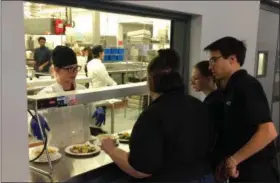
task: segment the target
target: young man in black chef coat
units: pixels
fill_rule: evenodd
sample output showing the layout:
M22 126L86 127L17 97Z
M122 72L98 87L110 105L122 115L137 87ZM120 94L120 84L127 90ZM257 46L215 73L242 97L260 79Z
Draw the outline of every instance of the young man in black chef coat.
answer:
M269 106L264 90L258 80L252 76L248 74L246 70L241 69L245 60L246 48L243 42L233 37L224 37L207 46L204 50L210 52L210 67L216 79L223 80L226 82L225 91L225 123L223 129L223 141L224 152L227 157L225 163L228 175L231 177L233 182L277 182L278 176L277 168L275 159L276 153L276 149L274 145L274 140L277 136L277 132L271 118Z
M51 64L51 52L48 47L45 46L46 42L46 38L44 37L40 37L39 36L38 41L39 45L41 46L35 49L34 57L35 65L34 64L34 69L36 72L49 73L49 71Z

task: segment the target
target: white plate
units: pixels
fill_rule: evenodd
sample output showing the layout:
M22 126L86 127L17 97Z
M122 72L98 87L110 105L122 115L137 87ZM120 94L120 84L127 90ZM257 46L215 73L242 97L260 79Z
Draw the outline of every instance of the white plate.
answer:
M59 151L59 149L55 147L48 147L53 149L57 152L53 153L49 153L51 161L55 161L59 160L62 156L58 151ZM35 158L36 156L35 151L42 148L42 146L37 146L35 147L29 148L29 159L31 160ZM48 161L47 155L45 151L41 156L41 157L34 161L34 162L39 163L47 163Z
M129 140L127 139L122 139L120 138L117 140L121 143L129 143Z
M99 153L100 153L101 149L99 146L96 145L92 145L90 143L90 146L93 146L95 149L95 151L90 153L74 153L70 151L72 150L70 150L73 146L84 145L82 144L77 144L69 146L65 149L65 151L66 153L73 156L88 156L95 155Z
M129 143L129 139L124 139L120 138L120 135L118 135L118 138L119 142L124 143ZM131 133L129 133L129 134L131 138ZM123 133L118 133L121 134Z

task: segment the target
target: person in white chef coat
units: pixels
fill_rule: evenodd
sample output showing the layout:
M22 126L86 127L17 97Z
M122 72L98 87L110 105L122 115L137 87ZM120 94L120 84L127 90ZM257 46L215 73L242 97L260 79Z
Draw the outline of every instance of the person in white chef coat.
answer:
M49 144L54 146L61 147L65 147L72 144L83 143L90 139L90 126L93 126L97 128L94 123L91 115L95 112L95 108L93 103L57 108L51 108L40 112L40 113L46 121L50 129L51 138ZM75 83L75 79L77 75L81 68L77 63L77 59L76 55L72 49L65 46L57 46L53 51L52 58L53 64L52 68L56 81L57 82L49 86L48 86L37 94L40 95L65 92L65 91L80 90L86 89L85 86L80 85ZM33 119L29 114L29 122L31 123ZM29 132L31 135L32 128L30 124Z
M93 59L87 63L87 74L89 78L92 78L92 82L90 83L90 87L96 88L101 87L103 87L117 85L117 83L110 77L106 68L102 61L104 58L104 51L101 45L99 45L92 48Z

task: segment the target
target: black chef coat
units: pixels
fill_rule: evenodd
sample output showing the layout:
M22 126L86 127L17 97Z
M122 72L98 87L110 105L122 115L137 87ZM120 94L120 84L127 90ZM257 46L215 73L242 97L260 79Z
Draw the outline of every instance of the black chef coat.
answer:
M264 91L258 80L250 75L244 70L239 70L232 75L227 84L225 90L225 124L223 132L224 146L226 155L232 155L245 145L257 131L258 125L272 121L268 102ZM276 150L273 141L262 150L243 162L238 167L240 173L239 178L235 181L249 182L251 181L256 182L260 181L267 182L275 180L275 171L271 165L272 160L276 155Z
M152 175L153 176L145 180L149 182L159 182L163 181L168 182L172 182L196 180L207 174L211 173L211 167L207 156L210 148L210 142L209 138L210 134L210 126L208 119L207 108L201 101L191 96L184 94L184 88L182 87L161 96L154 101L142 112L135 125L132 131L130 143L130 147L129 162L132 167L141 172Z
M216 90L207 95L203 102L205 105L206 103L209 113L209 117L211 125L212 123L213 129L213 138L214 136L213 143L213 147L211 153L211 159L212 165L215 171L216 166L219 165L224 158L222 143L222 133L224 122L224 95L222 91L220 90Z
M51 51L47 48L49 47L44 46L42 47L36 48L35 51L34 55L35 65L34 67L35 71L40 72L49 72L49 69L51 65ZM47 61L49 61L49 64L45 66L43 70L41 71L38 70L39 67Z

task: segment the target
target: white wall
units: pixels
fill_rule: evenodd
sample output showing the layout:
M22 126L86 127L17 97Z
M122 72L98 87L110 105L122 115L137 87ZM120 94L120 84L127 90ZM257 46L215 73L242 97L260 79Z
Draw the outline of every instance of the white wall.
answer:
M26 85L25 77L26 73L24 61L24 39L23 10L22 1L3 1L1 10L2 22L1 26L2 32L1 43L2 41L1 65L1 73L0 77L2 86L1 105L2 112L1 119L1 145L2 181L6 182L10 181L15 182L27 182L29 169L28 165L26 107ZM204 53L200 50L206 45L222 36L231 35L247 41L248 50L247 61L245 65L249 72L253 74L254 68L254 63L256 43L259 8L259 2L255 1L221 1L217 2L211 1L207 2L197 1L142 1L129 1L131 3L181 11L183 12L203 15L201 23L201 37L198 41L200 42L193 54L198 59L206 58ZM193 65L196 60L191 60Z
M268 53L268 57L266 75L265 77L258 78L259 82L260 81L264 88L270 106L272 106L272 98L273 88L274 82L275 72L277 49L277 42L279 27L279 14L272 12L264 10L260 10L259 23L258 29L257 50L260 51L267 51ZM278 61L279 63L279 58Z
M23 11L22 1L1 1L1 19L2 17L1 28L2 33L1 36L1 72L0 76L1 82L1 138L1 181L3 182L27 182L29 175L28 159L27 122L27 111L26 84L25 56L24 51L24 34Z
M0 182L3 182L1 181L2 179L2 168L1 170L2 165L2 161L1 161L2 157L2 135L1 137L2 131L2 82L0 84L0 104L1 102L0 109L0 148L1 146L0 155L0 163L1 163L0 168ZM0 72L1 70L0 77L0 81L2 81L2 63L1 65L2 61L2 56L0 56ZM0 47L1 53L2 51L2 36L1 38L2 33L1 24L0 26L0 42L1 42ZM2 17L2 3L1 1L3 0L0 0L0 21Z
M145 6L183 12L202 16L200 21L198 17L196 17L193 23L201 27L194 28L195 31L201 32L201 37L199 38L199 32L191 32L195 35L195 39L192 40L192 44L195 48L191 54L192 56L190 61L192 66L199 61L207 58L206 53L202 51L205 46L214 41L224 36L233 36L246 41L248 50L244 67L250 74L254 74L257 32L258 27L259 5L259 1L125 1L128 3ZM192 90L191 94L197 95Z

